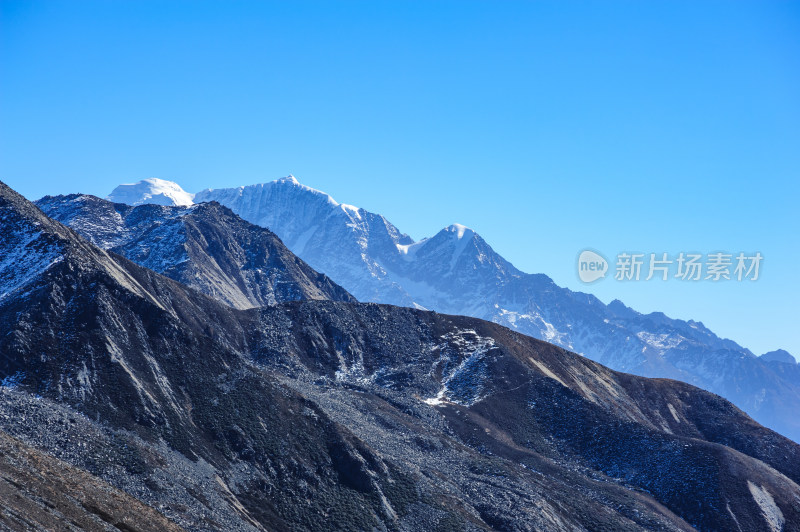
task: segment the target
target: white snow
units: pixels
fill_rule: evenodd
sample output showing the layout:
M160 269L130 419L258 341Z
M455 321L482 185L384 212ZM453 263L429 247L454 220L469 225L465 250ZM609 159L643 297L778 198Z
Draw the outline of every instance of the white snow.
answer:
M568 334L560 331L552 324L548 322L537 312L532 309L527 313L497 307L495 313L491 320L518 330L524 329L527 334L569 349L573 349ZM526 323L529 327L522 327Z
M467 227L461 224L455 223L446 228L447 231L452 232L456 234L457 239L461 240L465 235L469 238L474 235L474 231Z
M427 238L414 243L408 244L395 244L396 248L400 253L403 259L407 261L412 261L415 257L418 250L421 249L428 240Z
M352 205L346 204L340 204L339 207L349 215L360 221L362 218L360 212L360 208Z
M637 337L644 342L652 347L659 349L670 349L679 345L684 339L683 337L665 333L659 334L650 333L643 331L638 333L637 332Z
M152 204L171 206L189 206L194 204L193 199L194 195L183 190L177 183L156 178L150 178L131 184L122 184L115 188L106 199L118 203L124 203L129 205Z
M485 377L479 368L480 362L495 345L494 338L479 336L472 328L441 336L443 342L432 349L440 352L439 364L448 364L453 362L448 344L456 345L459 356L467 354L455 367L442 376L441 382L442 386L435 396L423 399L424 403L435 406L450 402L464 406L470 406L480 401L483 387L481 382ZM467 376L478 378L478 384L468 397L452 397L453 394L458 395L459 381Z
M435 397L424 399L423 402L429 405L434 406L442 405L445 401L444 397L446 392L446 388L442 388Z
M274 182L279 183L287 183L291 184L298 185L300 184L296 177L291 174L287 176L279 179Z

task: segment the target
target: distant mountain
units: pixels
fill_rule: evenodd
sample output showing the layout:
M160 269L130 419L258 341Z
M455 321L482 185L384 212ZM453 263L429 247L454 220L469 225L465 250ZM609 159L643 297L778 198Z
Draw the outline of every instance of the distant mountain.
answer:
M273 305L279 302L306 299L327 299L343 301L356 301L351 295L324 275L318 273L289 251L273 232L244 221L226 208L214 202L190 207L170 207L154 205L129 206L86 195L43 197L37 204L48 216L70 226L93 244L124 256L137 263L238 308Z
M173 182L155 178L149 178L133 184L125 184L117 186L108 197L110 201L132 205L138 205L146 203L170 206L187 206L193 204L193 195L184 191L180 186Z
M195 195L196 202L218 201L249 222L272 229L293 252L343 286L359 300L413 306L414 299L401 284L393 281L382 262L383 257L398 256L397 244L412 244L414 240L400 232L383 217L346 204L339 204L328 195L300 184L292 175L274 182L232 189L206 190Z
M88 472L148 504L179 525L192 530L692 530L800 530L800 446L758 424L722 398L677 381L646 379L612 371L583 357L485 321L393 306L333 301L296 301L246 310L235 309L88 242L0 183L0 257L15 257L0 264L0 380L0 430ZM25 490L22 484L0 494L1 501ZM102 500L94 515L112 516ZM12 462L24 456L25 450L10 448Z
M672 319L661 313L640 314L616 300L606 305L592 295L560 288L547 275L522 273L492 249L477 233L461 225L453 225L428 238L415 242L381 216L334 200L329 195L302 185L292 176L268 183L235 188L201 191L193 197L196 202L218 201L252 223L271 229L298 255L319 271L324 272L360 300L380 302L472 316L493 321L584 355L614 369L650 377L664 377L682 380L726 397L762 423L800 442L800 375L773 366L731 340L721 339L699 322Z
M778 350L771 351L760 356L761 360L767 361L778 362L790 364L797 364L795 357L785 350L780 349Z

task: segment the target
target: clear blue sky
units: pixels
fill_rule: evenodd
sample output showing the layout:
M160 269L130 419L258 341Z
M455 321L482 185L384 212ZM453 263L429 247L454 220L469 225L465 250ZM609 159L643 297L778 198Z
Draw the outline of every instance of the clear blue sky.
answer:
M800 238L800 4L796 2L438 2L66 2L4 2L0 3L0 178L30 198L77 191L104 196L117 184L153 176L176 181L189 191L269 181L290 173L339 199L382 214L417 239L457 221L471 227L523 271L548 273L561 285L592 292L607 302L617 297L640 311L662 310L672 317L694 318L758 353L781 347L800 356ZM662 252L760 251L765 256L760 281L747 283L619 283L608 279L587 287L576 280L576 253L588 246L612 256L623 250Z

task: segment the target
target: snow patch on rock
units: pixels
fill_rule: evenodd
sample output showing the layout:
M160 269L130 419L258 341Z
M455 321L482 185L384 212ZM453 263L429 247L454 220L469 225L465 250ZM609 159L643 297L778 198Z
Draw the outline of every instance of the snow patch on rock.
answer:
M439 362L434 366L441 371L441 388L434 397L423 399L424 403L435 406L449 402L469 407L482 399L485 388L485 382L488 376L485 358L489 351L495 347L494 339L480 336L472 329L449 333L442 337L443 342L432 349L440 353Z

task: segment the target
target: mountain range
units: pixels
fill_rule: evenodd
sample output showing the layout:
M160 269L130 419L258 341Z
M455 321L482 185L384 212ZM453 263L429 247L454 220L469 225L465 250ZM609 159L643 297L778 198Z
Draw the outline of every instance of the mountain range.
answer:
M184 204L216 202L229 208L243 219L274 232L290 250L316 270L324 273L361 301L385 303L486 319L583 355L613 369L642 376L677 379L724 396L766 426L800 442L800 367L790 354L757 356L733 341L720 338L698 321L672 319L661 313L640 314L616 299L607 305L592 295L559 287L547 275L523 273L498 254L476 232L456 223L417 243L382 216L334 200L331 196L306 186L291 176L271 182L234 188L205 190L193 195L183 191L177 184L159 179L118 187L109 198L140 204L175 196ZM76 229L102 247L102 236L89 225ZM70 219L55 210L49 211L43 199L41 206L58 220L70 225Z
M123 252L146 262L145 242L133 237L113 242L120 253L100 248L0 183L0 354L0 444L3 448L3 520L12 528L45 528L53 521L77 528L91 521L96 529L158 529L164 518L187 530L800 530L800 445L762 426L726 400L685 383L616 372L575 353L484 320L391 305L357 302L328 278L310 273L298 259L292 282L312 284L283 301L270 276L241 275L241 295L273 294L270 304L239 308L203 279L193 288L124 257ZM274 256L278 247L265 246L271 233L225 219L229 210L214 205L166 209L114 207L126 226L158 228L175 222L195 239L236 226ZM186 262L216 260L218 269L204 264L203 276L235 266L218 264L241 256L235 245L230 253L186 254ZM65 213L69 204L97 202L76 197L42 201ZM47 489L47 482L14 484L13 478L41 478L45 472L63 491ZM161 252L192 245L164 237ZM192 217L212 208L207 227ZM92 491L112 494L114 499L85 497ZM137 523L119 507L137 508ZM144 226L133 224L137 216L153 215ZM289 253L274 268L293 264ZM77 479L87 488L74 490Z

